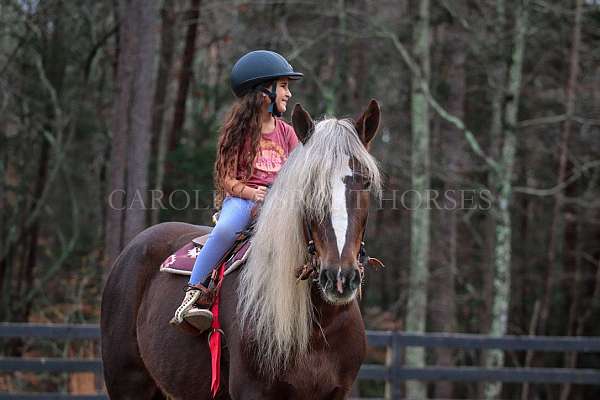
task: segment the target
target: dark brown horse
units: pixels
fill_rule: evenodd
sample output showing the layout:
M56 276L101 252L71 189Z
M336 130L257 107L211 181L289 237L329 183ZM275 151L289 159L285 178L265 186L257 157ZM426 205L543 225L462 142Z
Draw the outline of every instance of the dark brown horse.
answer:
M297 104L292 115L294 128L302 144L290 156L267 197L257 222L252 247L246 265L228 275L222 286L220 319L225 335L225 343L219 399L343 399L348 395L364 358L366 341L364 327L356 299L361 281L359 254L367 217L370 191L380 192L380 181L376 163L368 152L368 145L379 127L380 111L377 102L371 101L366 111L356 120L326 119L315 125L309 115ZM181 299L187 278L159 272L158 265L169 255L196 236L208 232L210 228L181 223L163 223L147 229L132 240L117 259L111 271L103 293L101 317L102 353L106 385L111 399L209 399L211 378L210 357L206 335L192 336L171 327L168 323ZM313 279L297 281L298 268L311 260L316 268Z

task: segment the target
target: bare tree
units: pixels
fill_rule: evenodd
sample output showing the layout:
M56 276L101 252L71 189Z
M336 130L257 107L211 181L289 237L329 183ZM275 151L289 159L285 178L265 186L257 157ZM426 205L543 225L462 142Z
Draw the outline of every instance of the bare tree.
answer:
M152 103L155 81L154 76L156 52L157 11L154 2L149 3L139 0L120 0L118 9L119 19L119 52L117 76L117 92L113 110L111 159L109 169L109 180L106 237L106 264L111 265L125 244L146 226L146 208L149 150L150 146L152 115Z
M456 328L456 301L455 280L458 267L458 252L460 211L453 205L451 200L444 197L444 210L439 210L438 229L431 234L437 236L436 243L431 247L440 249L432 255L431 270L430 310L431 330L439 332L453 332ZM465 67L467 47L465 33L455 19L451 24L438 26L439 47L440 80L446 83L448 92L446 96L447 108L449 112L463 120L465 116L466 72ZM436 124L439 138L442 164L438 168L446 172L444 189L451 191L461 184L461 176L464 172L467 158L464 147L464 142L458 129L447 122L438 118ZM435 349L436 364L440 366L454 366L453 350L446 348ZM451 398L453 385L451 381L440 381L435 383L434 398ZM436 256L436 263L432 260Z
M196 46L196 41L198 25L198 19L200 15L200 0L190 0L190 7L186 14L185 22L187 23L187 27L183 57L181 61L181 68L179 72L178 87L174 108L172 124L169 135L169 150L174 150L177 144L178 139L184 124L186 112L186 102L189 88L192 76L192 68Z
M510 209L512 194L512 182L517 140L516 134L523 66L528 25L529 0L522 0L516 10L513 47L506 92L507 96L504 108L504 134L502 148L495 183L497 198L495 237L492 311L491 324L489 334L495 336L501 336L507 334L509 304L510 300L511 267L512 245L511 241L512 233ZM504 354L502 350L492 350L485 353L484 366L491 368L496 368L504 366ZM484 385L484 392L486 399L496 399L500 394L502 386L500 382L491 382Z
M570 273L571 287L567 289L571 297L571 304L568 310L569 319L566 334L570 336L576 334L578 330L577 324L578 320L577 312L580 302L580 295L578 288L581 278L581 273L576 255L577 251L577 210L575 205L571 204L563 206L562 197L559 193L556 197L555 204L553 225L555 229L556 220L558 219L557 210L564 206L564 259L566 268ZM579 72L579 58L581 39L582 0L575 0L575 18L572 35L573 35L569 64L569 77L566 89L566 119L563 124L563 129L561 137L558 179L559 184L563 182L572 171L572 164L568 162L569 142L573 123L572 119L575 111L575 95ZM566 355L565 368L575 368L577 353L570 353ZM561 388L560 400L567 400L571 392L571 384L564 384ZM566 196L574 197L575 184L573 183L566 188ZM555 260L549 260L549 276L557 272L554 266ZM552 229L551 247L556 240L556 230ZM552 289L547 287L544 299ZM545 310L547 319L548 307Z
M430 71L430 32L429 21L430 5L429 0L424 0L419 3L417 23L414 28L413 37L414 44L413 51L422 75L413 77L411 89L411 112L412 146L411 171L412 189L416 195L414 209L411 216L411 248L407 311L406 312L406 330L410 332L425 332L427 304L427 289L429 276L430 214L427 191L430 186L430 158L429 147L430 129L429 108L427 100L422 90L421 81L428 82ZM414 368L425 367L425 353L423 348L407 348L406 353L406 366ZM414 381L408 381L406 387L408 399L427 399L427 389L425 383Z
M165 129L163 129L164 119L167 108L167 89L174 56L174 51L176 18L173 0L165 0L161 9L161 39L159 60L155 95L154 96L153 115L152 130L153 138L152 147L156 165L154 179L154 189L158 191L162 190L164 175L164 166L167 150L167 134ZM160 207L152 208L151 215L151 225L159 223Z
M546 327L550 312L551 304L551 298L555 284L556 277L559 272L559 262L557 255L558 242L564 237L569 243L573 243L574 227L575 219L573 215L574 211L572 205L565 205L563 192L557 192L554 197L554 204L548 251L548 267L545 282L545 287L542 302L539 328L540 334L547 334ZM572 129L575 104L575 92L579 67L579 52L581 33L581 1L576 0L575 22L572 34L572 45L570 55L568 81L566 87L566 118L563 125L559 148L559 162L557 174L557 184L562 185L571 173L572 167L568 161L569 143ZM573 246L565 246L564 255L572 260ZM572 191L573 185L567 185L567 191Z

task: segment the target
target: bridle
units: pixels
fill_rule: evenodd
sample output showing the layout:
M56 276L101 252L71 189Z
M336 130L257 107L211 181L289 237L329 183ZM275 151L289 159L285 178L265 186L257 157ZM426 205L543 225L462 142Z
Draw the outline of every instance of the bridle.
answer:
M307 263L297 268L296 275L298 281L311 278L315 281L317 281L320 274L321 266L319 262L318 252L314 241L310 225L307 219L304 219L304 234L307 241L307 251L309 259ZM383 263L379 260L368 256L365 247L365 240L366 226L363 230L359 251L357 255L358 264L358 268L360 276L359 294L360 294L366 266L369 265L377 267L384 267Z
M309 221L306 217L303 220L303 226L304 234L307 244L308 262L296 269L296 276L298 281L313 278L313 281L317 280L320 273L321 267L319 260L318 254ZM367 254L365 247L365 241L366 225L363 230L359 251L357 255L358 267L360 275L360 288L364 279L365 267L369 265L378 268L384 267L384 265L379 259L370 257ZM366 179L364 175L360 174L361 178ZM368 222L368 213L366 219ZM357 175L355 172L353 175Z

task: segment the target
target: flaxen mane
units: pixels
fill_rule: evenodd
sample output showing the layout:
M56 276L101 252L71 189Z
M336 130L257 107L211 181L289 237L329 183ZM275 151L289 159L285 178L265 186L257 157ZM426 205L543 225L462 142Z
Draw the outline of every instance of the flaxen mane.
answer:
M327 217L331 202L331 177L339 175L350 158L360 166L360 170L371 182L371 187L376 193L380 193L380 176L376 162L361 143L351 120L326 119L316 124L314 132L306 144L298 146L290 156L271 189L258 219L252 248L246 265L241 272L238 307L242 329L252 335L252 340L255 345L253 352L263 373L273 375L285 368L300 354L304 354L307 350L313 323L313 316L310 292L310 281L296 281L295 268L305 263L307 259L306 241L303 234L303 222L305 218L320 221Z

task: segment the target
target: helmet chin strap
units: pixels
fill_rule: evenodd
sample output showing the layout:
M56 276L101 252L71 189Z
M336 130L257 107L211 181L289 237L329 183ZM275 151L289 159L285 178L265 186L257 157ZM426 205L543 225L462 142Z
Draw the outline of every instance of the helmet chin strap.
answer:
M271 88L270 92L268 89L264 88L261 89L263 93L265 93L269 98L271 102L269 106L268 112L272 114L273 116L280 117L282 114L280 110L278 108L276 102L276 97L277 81L274 81L271 87Z

